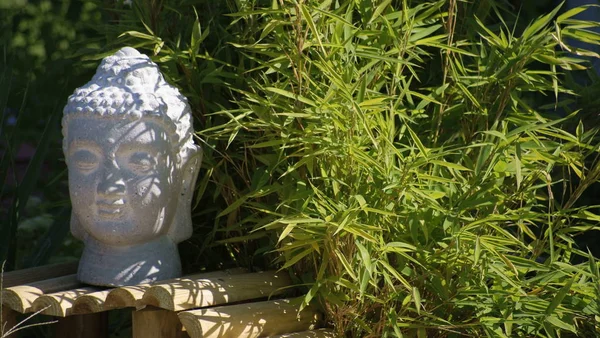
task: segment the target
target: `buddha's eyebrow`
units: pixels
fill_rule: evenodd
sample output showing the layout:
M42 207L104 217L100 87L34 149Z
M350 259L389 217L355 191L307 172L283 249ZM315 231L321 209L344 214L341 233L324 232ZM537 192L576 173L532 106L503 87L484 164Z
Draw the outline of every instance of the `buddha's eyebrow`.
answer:
M96 142L89 140L73 140L69 145L69 154L73 153L75 151L83 148L84 149L92 150L94 151L101 152L101 148L100 147Z
M155 156L160 153L162 153L162 148L152 143L149 144L144 142L139 142L135 140L131 140L133 141L124 142L118 145L116 151L118 153L123 153L136 152L143 151L151 154Z

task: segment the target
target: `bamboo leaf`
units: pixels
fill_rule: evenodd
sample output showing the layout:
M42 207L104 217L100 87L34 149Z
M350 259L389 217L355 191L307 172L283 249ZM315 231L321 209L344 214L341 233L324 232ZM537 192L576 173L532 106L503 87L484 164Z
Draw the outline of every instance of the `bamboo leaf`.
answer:
M328 55L327 54L327 53L322 42L318 31L312 18L312 16L305 5L303 3L299 3L298 5L302 13L303 17L303 18L307 23L309 27L312 31L315 38L316 38L319 45L320 46L324 56Z
M578 276L579 275L575 275L557 292L548 306L545 310L545 312L546 318L552 315L554 312L562 302L567 294L571 289L573 283Z
M543 27L549 24L551 19L555 17L559 10L561 6L557 6L559 7L554 8L551 12L543 16L537 20L535 21L526 28L522 34L522 38L527 39L530 37L534 34L538 33Z
M419 291L418 288L414 287L413 287L412 291L413 289L412 295L415 305L416 310L419 315L421 314L421 306L422 308L421 300L421 296Z
M316 106L316 103L312 100L309 99L303 96L297 95L285 90L277 88L271 87L270 87L265 88L265 89L276 94L292 99L297 100L310 106Z

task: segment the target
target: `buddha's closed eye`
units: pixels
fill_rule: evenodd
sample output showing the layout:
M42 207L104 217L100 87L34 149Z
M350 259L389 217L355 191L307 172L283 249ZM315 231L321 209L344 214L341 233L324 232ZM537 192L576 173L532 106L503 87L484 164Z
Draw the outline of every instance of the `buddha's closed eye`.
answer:
M145 175L156 169L157 160L152 154L145 152L134 152L129 158L127 165L131 171L138 175Z
M92 172L97 169L99 165L99 161L98 156L91 151L82 149L83 150L78 150L74 152L71 157L72 162L77 169L81 172L87 174Z

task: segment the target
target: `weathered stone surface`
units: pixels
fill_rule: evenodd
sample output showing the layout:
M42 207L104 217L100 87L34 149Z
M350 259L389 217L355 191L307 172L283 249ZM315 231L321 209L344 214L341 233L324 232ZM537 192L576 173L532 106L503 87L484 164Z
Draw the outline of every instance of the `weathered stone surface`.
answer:
M63 146L69 174L69 187L72 204L71 230L74 236L82 240L85 245L78 272L78 279L87 284L113 286L130 285L177 277L182 273L177 243L192 236L191 205L193 189L201 162L201 148L193 143L192 117L186 98L165 81L156 64L135 49L126 47L103 60L92 80L71 95L65 108L62 122L64 139Z

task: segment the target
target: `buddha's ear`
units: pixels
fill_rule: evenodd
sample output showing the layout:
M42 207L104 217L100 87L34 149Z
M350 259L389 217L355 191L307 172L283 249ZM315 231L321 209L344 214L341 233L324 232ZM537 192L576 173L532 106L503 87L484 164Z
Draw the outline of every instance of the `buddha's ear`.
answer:
M189 238L192 234L193 229L191 215L191 208L196 181L201 166L202 154L201 147L195 145L187 149L186 159L182 165L181 171L182 179L181 190L178 196L177 208L173 223L169 230L168 235L174 243L178 243Z

